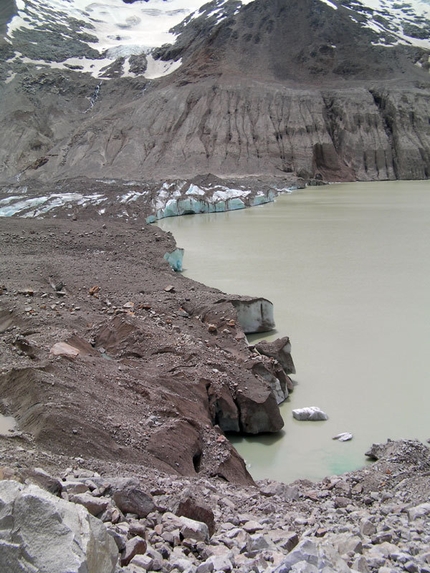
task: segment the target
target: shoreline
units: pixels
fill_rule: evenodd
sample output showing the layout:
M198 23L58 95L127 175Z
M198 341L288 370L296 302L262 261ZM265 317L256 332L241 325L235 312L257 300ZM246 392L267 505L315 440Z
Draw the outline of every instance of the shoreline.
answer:
M331 571L376 571L385 566L397 573L408 562L425 571L427 541L430 537L424 511L429 497L429 448L412 441L390 443L375 452L381 460L366 468L313 483L305 479L288 484L267 480L254 483L220 430L202 420L201 443L192 431L202 414L194 401L208 379L218 379L214 392L223 389L225 374L239 374L255 363L241 330L229 327L225 294L174 273L163 259L163 254L177 247L171 235L141 221L123 222L107 218L95 220L85 210L63 214L67 219L1 218L0 224L2 250L1 319L1 414L14 415L22 429L0 438L2 479L37 484L48 489L59 481L58 495L72 503L93 508L97 498L105 507L97 516L117 542L118 558L144 533L146 548L126 565L111 572L143 573L142 559L158 559L163 573L212 571L216 564L223 571L281 573L292 558L296 564L316 554L316 566L324 561ZM214 512L215 532L201 541L171 533L180 526L171 515L187 489ZM146 518L119 511L111 495L111 484L120 477L137 480L136 487L154 498L155 508ZM211 333L207 328L222 317L224 322ZM51 351L56 344L66 342L58 356ZM183 453L198 447L191 461ZM72 494L70 482L86 496ZM186 392L179 400L175 398L181 385ZM194 513L191 518L201 524L202 514ZM346 538L355 540L353 546L345 545ZM28 408L34 392L38 399ZM192 383L191 376L204 385Z

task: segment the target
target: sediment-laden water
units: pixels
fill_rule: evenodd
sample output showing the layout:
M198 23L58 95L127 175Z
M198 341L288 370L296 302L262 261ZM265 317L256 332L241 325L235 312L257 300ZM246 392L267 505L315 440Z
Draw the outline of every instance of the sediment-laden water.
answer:
M277 329L268 339L287 335L291 338L297 375L293 377L297 385L289 401L281 407L286 425L282 434L234 440L236 447L249 465L255 479L267 477L287 482L303 476L314 479L360 467L365 463L364 453L372 443L401 438L430 439L430 380L429 368L430 346L430 182L399 182L342 184L307 189L280 196L274 204L222 214L177 217L159 221L160 227L173 233L179 246L185 248L184 275L227 292L264 296L274 303ZM292 418L291 409L312 405L321 407L329 416L328 422L298 422ZM351 442L332 441L333 436L346 430L355 436Z

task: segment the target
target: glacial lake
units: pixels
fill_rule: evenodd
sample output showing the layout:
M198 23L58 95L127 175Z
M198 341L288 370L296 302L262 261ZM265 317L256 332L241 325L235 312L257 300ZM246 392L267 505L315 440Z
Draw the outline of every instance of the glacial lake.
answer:
M366 464L365 453L373 443L402 438L428 440L430 434L430 181L336 184L299 190L278 197L274 203L245 210L216 214L183 216L161 220L158 226L172 232L179 246L185 248L184 275L229 293L262 296L274 302L276 330L263 337L271 340L286 335L290 337L297 374L292 377L296 384L295 390L281 408L285 426L281 434L231 439L255 479L269 478L287 482L300 478L317 479L362 467ZM317 405L329 415L327 422L299 422L293 419L291 409ZM331 438L341 432L353 432L353 441L341 443Z

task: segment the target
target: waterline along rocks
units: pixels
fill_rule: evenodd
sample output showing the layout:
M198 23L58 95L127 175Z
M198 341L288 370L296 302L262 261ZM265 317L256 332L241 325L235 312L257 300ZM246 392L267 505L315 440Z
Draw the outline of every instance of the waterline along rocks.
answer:
M376 463L356 473L329 477L318 485L304 480L288 485L267 481L256 484L224 432L279 432L284 424L278 406L292 391L294 366L286 333L276 343L248 346L245 333L274 328L271 304L265 299L229 295L186 279L179 273L182 259L172 236L149 224L163 217L191 213L211 213L259 205L294 187L338 181L428 179L430 171L428 10L423 4L306 0L256 0L209 2L104 0L103 5L77 0L5 0L0 9L0 415L16 420L15 430L0 436L0 570L102 573L157 571L164 573L246 573L429 572L429 454L426 446L412 441L374 448Z
M245 334L274 328L272 304L265 299L228 295L187 279L173 269L162 255L176 252L173 237L150 225L115 222L95 223L91 220L8 218L2 221L2 266L5 279L0 300L0 326L2 357L0 373L0 390L6 414L15 417L19 431L31 435L38 445L55 453L147 464L180 475L222 476L225 480L236 483L253 483L244 463L223 432L259 433L280 431L284 424L278 407L294 388L289 375L292 371L291 346L287 338L258 347L248 346Z

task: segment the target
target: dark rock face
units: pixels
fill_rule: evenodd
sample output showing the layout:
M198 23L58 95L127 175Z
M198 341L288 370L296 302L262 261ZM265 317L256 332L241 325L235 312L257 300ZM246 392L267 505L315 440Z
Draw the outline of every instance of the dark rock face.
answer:
M0 35L3 36L6 31L6 26L16 12L16 6L14 0L3 0L0 7Z
M261 341L255 346L256 350L262 354L277 360L281 365L286 374L293 374L296 372L293 360L291 354L291 344L288 337L284 337L271 342L265 341Z
M237 15L231 16L222 22L215 33L203 33L195 23L185 27L177 43L190 75L206 72L214 70L224 72L225 69L255 78L270 78L280 82L308 83L325 82L329 79L364 80L381 80L404 74L414 76L419 72L410 66L418 52L405 46L394 46L396 39L377 32L368 25L368 19L364 14L366 8L354 12L353 2L334 2L337 10L318 0L256 0L243 8Z

